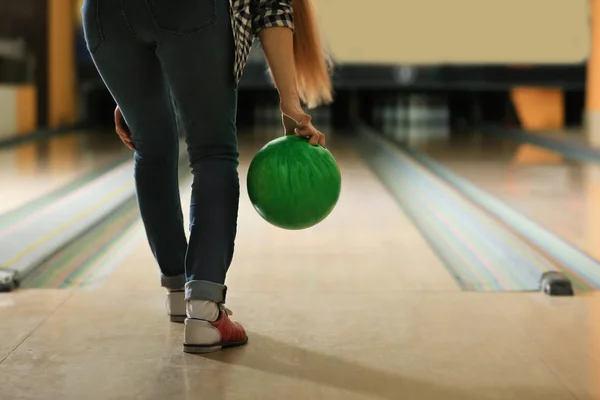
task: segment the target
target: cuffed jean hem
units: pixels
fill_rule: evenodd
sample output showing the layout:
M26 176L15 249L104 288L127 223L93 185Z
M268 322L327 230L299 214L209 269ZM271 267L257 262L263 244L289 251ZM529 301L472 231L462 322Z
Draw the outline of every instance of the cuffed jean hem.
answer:
M220 304L225 302L227 287L224 285L202 280L196 280L185 283L185 301L194 300L201 300L214 302Z
M184 287L186 283L186 279L185 274L180 274L182 275L174 276L161 276L161 286L166 288L168 289L175 290L184 288Z

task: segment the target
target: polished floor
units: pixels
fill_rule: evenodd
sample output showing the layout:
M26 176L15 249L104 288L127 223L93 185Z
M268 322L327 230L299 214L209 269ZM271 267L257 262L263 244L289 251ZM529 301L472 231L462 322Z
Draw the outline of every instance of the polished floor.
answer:
M0 396L1 400L215 399L303 399L401 399L412 400L563 399L600 400L600 296L596 294L566 298L550 298L537 293L479 293L462 291L384 187L356 155L354 148L333 140L332 150L341 164L344 182L342 197L334 213L320 225L308 231L286 232L265 224L250 206L243 186L236 257L228 279L228 306L234 310L234 318L245 324L251 339L247 346L201 357L182 353L183 326L168 322L164 309L164 291L158 285L158 274L147 244L141 239L133 244L128 257L98 289L30 289L0 294ZM241 173L243 179L253 147L244 148Z
M127 154L116 140L106 140L107 134L100 132L74 132L69 134L35 142L28 142L17 147L0 149L0 183L2 190L2 198L0 202L0 215L31 201L54 191L74 180L78 179L123 157Z

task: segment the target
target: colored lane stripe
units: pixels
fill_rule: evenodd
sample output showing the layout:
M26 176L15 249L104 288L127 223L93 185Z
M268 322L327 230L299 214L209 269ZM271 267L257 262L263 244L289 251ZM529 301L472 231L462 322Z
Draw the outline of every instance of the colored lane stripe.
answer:
M116 189L107 195L91 207L71 218L61 225L40 239L28 246L12 258L5 262L0 268L8 269L29 252L34 250L50 239L56 236L72 226L84 218L100 208L131 188L132 184L133 183L127 182ZM63 199L59 203L65 200Z
M513 234L504 228L484 212L475 208L457 191L449 186L427 168L410 158L406 153L390 148L390 144L376 135L362 132L359 147L367 155L366 159L394 194L448 268L463 289L484 291L499 290L538 290L541 274L546 271L556 269L553 264Z
M422 208L413 211L423 217L427 214L435 215L438 224L445 226L448 233L458 239L462 244L473 256L480 268L476 268L468 264L464 265L471 270L471 272L482 280L491 281L497 281L501 287L525 287L529 284L511 269L504 270L506 276L499 273L494 263L506 256L487 236L478 236L479 244L471 239L481 233L481 227L477 226L479 221L468 220L463 216L470 211L461 209L459 214L452 209L457 206L448 203L445 207L438 202L430 201L437 198L433 190L426 190L427 194L425 199L421 198L421 204L426 201L429 205L428 209ZM547 270L549 266L542 263L538 260L532 260L539 267L540 273ZM537 276L528 282L538 282ZM502 235L497 230L494 235ZM413 176L414 181L421 177ZM510 242L511 237L505 237ZM488 228L492 228L491 224Z
M119 259L128 254L143 237L143 229L139 222L137 206L135 200L131 200L98 226L80 237L46 261L22 282L22 288L56 288L96 286L103 281L118 264Z
M479 290L483 287L479 284L488 280L481 277L487 270L483 265L473 266L482 262L475 253L462 251L458 242L454 240L435 240L435 238L446 237L450 235L447 231L447 227L438 220L436 211L430 212L432 208L427 198L420 193L419 187L423 185L418 181L412 182L406 180L406 170L390 167L389 161L378 157L374 166L379 175L393 192L401 199L406 200L402 193L398 193L395 185L401 186L400 191L410 191L413 201L401 201L402 206L419 228L431 234L426 235L429 242L437 249L437 253L446 261L446 265L453 271L452 275L458 277L458 281L464 289L472 289ZM462 264L462 268L455 267Z
M2 214L0 214L0 232L9 227L9 225L14 224L18 221L28 217L46 207L51 206L61 198L71 192L82 188L89 183L131 159L130 155L120 158L115 161L84 176L75 180L56 190L40 197L20 207Z
M79 188L68 193L51 204L44 208L40 208L34 212L19 220L14 221L11 225L4 228L0 233L0 239L14 231L16 229L40 219L49 214L57 208L86 192L90 192L96 189L96 187L112 178L114 174L118 174L123 170L130 168L130 163L125 163L114 168L109 172L101 176L87 184ZM132 183L127 183L126 185L132 186Z
M521 282L514 282L513 280L503 279L494 271L492 261L484 255L488 248L468 241L468 236L457 234L457 230L452 225L452 220L443 217L439 211L444 206L431 201L431 195L413 188L414 185L418 185L418 180L413 177L412 182L404 176L408 172L404 171L396 175L394 181L403 187L401 190L411 189L412 201L403 201L402 205L420 228L436 238L429 241L438 248L438 254L447 259L447 264L452 270L454 275L465 290L500 290L514 288L521 289L525 285ZM440 201L439 194L433 198ZM531 286L526 289L534 290ZM484 251L477 251L478 248Z
M117 237L113 236L120 231L124 231L135 221L137 216L134 208L130 206L130 212L116 214L112 219L112 224L107 224L99 229L91 235L96 241L95 245L83 247L73 246L76 253L70 268L63 269L62 271L58 268L53 270L50 276L56 281L63 282L72 279L72 275L78 275L73 273L78 271L78 266L83 264L86 261L93 261L101 255L104 248L111 245ZM114 235L106 235L107 231Z
M446 181L481 207L494 215L550 256L559 262L559 268L572 279L577 282L578 287L584 287L590 289L600 289L600 263L582 251L569 244L544 228L489 194L451 172L429 157L414 150L408 150L413 156L426 165Z

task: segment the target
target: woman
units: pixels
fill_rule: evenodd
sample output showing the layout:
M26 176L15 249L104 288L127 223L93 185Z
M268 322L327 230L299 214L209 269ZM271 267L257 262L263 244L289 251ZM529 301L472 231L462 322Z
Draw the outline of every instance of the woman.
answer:
M225 277L233 256L239 200L238 155L235 124L236 116L237 86L255 36L259 36L279 97L286 133L307 136L313 144L325 144L324 136L311 123L311 118L302 110L301 99L310 107L332 101L327 59L322 48L310 0L85 0L82 8L83 24L87 46L104 81L118 105L115 114L117 132L126 146L135 151L135 181L139 206L150 246L161 271L163 287L168 288L167 307L172 321L185 323L184 352L205 353L248 343L243 326L229 319L229 312L224 306L226 295ZM185 133L193 177L189 244L185 237L178 182L178 135L175 112Z

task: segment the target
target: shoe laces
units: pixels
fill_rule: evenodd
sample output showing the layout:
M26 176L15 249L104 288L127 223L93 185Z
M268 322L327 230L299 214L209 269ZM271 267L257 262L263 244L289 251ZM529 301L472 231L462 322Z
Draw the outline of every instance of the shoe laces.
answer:
M226 305L221 304L220 306L221 310L225 312L228 316L232 316L233 314L233 313L230 309L225 306Z

